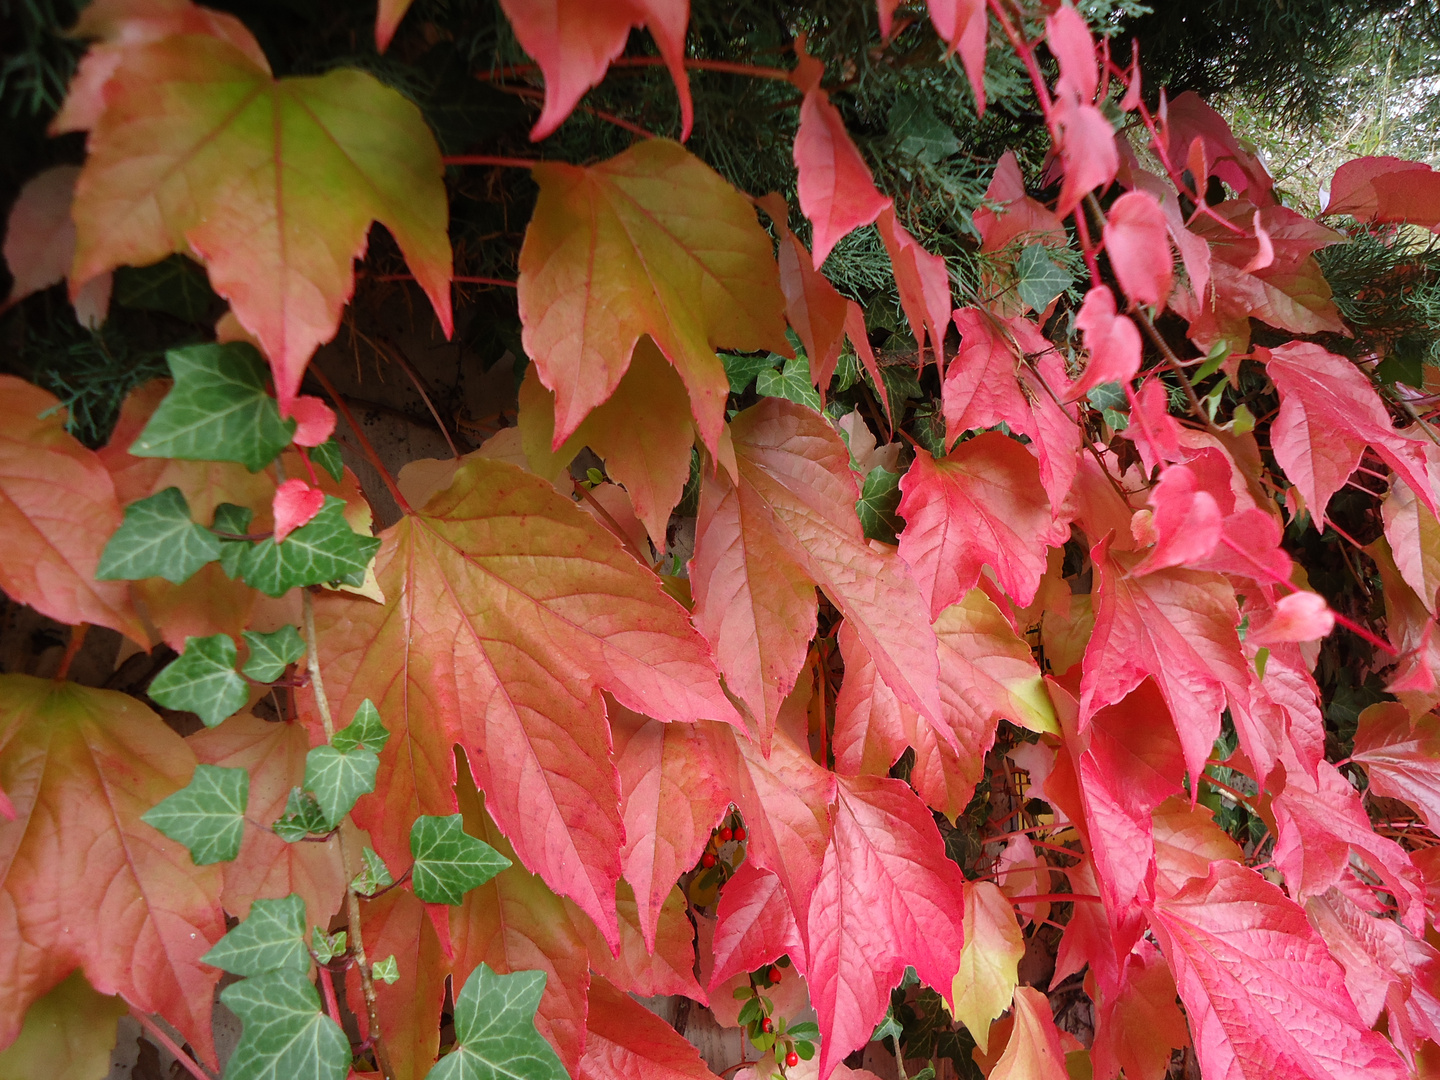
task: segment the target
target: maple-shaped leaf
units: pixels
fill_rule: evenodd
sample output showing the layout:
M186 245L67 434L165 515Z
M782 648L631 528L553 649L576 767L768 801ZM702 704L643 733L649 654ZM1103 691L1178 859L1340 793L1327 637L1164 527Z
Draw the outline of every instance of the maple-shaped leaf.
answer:
M30 1005L17 1039L0 1052L0 1074L27 1080L31 1078L51 1078L55 1080L82 1080L106 1075L111 1066L111 1053L117 1042L118 1020L129 1012L123 999L97 993L87 982L81 972L76 971L62 981L50 992Z
M556 394L555 446L565 442L590 412L612 395L628 367L640 336L647 333L684 380L699 433L713 451L720 435L730 385L714 349L790 351L784 335L784 301L770 239L757 220L753 206L715 172L676 143L655 139L641 142L617 156L589 168L548 162L531 170L541 191L519 256L518 294L525 352L534 360L542 383Z
M285 968L308 973L311 961L306 945L305 903L300 896L292 894L284 898L272 900L257 900L246 917L205 954L204 961L230 973L242 976L254 976Z
M491 812L509 834L522 860L581 906L612 938L621 828L617 779L599 689L609 690L624 706L664 719L735 718L718 684L704 642L687 624L684 611L606 530L543 480L500 462L472 456L421 513L406 516L384 533L375 571L385 604L332 596L316 599L320 661L341 716L372 700L393 736L381 756L376 795L362 798L353 814L387 862L401 866L409 860L408 824L421 814L444 816L454 812L452 745L467 747Z
M417 897L427 903L459 904L466 892L485 883L513 863L488 845L464 832L461 815L457 813L446 817L420 816L413 824L410 836L411 851L414 858L411 870L412 886Z
M715 1076L702 1061L696 1048L660 1017L600 977L591 984L586 1050L575 1080L715 1080Z
M1228 860L1210 863L1208 877L1195 878L1173 895L1158 900L1151 910L1151 924L1175 976L1175 982L1189 1018L1202 1074L1248 1080L1279 1076L1334 1080L1382 1077L1399 1080L1408 1073L1386 1038L1365 1028L1345 988L1343 974L1300 907L1255 872Z
M831 844L809 904L807 977L821 1028L820 1077L828 1077L834 1065L866 1042L888 1006L890 990L899 983L907 965L913 965L922 981L949 997L963 942L964 881L957 865L945 858L943 843L929 811L902 782L886 778L840 779Z
M56 397L14 376L0 376L0 525L11 555L0 562L0 586L8 596L62 622L96 624L114 628L139 643L149 639L134 613L124 583L95 580L105 544L121 524L122 515L113 482L97 456L64 430L64 416Z
M872 223L890 204L890 200L876 189L870 170L846 130L841 115L820 85L824 72L823 62L806 54L802 44L797 47L797 66L791 78L804 95L793 151L797 174L797 195L802 211L813 226L812 265L818 271L836 243L854 229Z
M97 991L120 995L136 1009L162 1015L179 1030L203 1058L213 1061L209 1008L218 973L199 959L224 933L219 867L196 868L186 848L140 821L143 813L188 782L196 763L186 743L148 709L127 695L19 675L0 678L0 786L14 806L14 817L0 823L0 845L7 854L0 881L11 923L0 943L0 1044L8 1044L18 1034L27 1006L79 966Z
M1437 614L1437 597L1440 593L1440 524L1435 514L1405 481L1396 477L1381 507L1386 538L1399 573L1415 593L1430 614Z
M1018 605L1030 605L1045 571L1047 542L1051 542L1051 506L1040 485L1037 460L1017 442L998 432L987 432L960 444L944 458L935 459L921 449L900 484L903 494L898 511L907 524L900 538L899 554L911 568L934 617L975 587L986 564L994 571L997 582Z
M1099 577L1094 633L1085 653L1080 702L1082 730L1098 709L1120 701L1148 676L1153 678L1175 722L1190 777L1199 777L1219 731L1221 710L1248 705L1248 670L1235 629L1239 616L1232 586L1218 574L1180 569L1165 569L1140 577L1126 576L1136 561L1133 556L1111 550L1104 540L1091 552Z
M1369 379L1349 360L1310 342L1293 342L1272 350L1259 350L1257 354L1280 393L1280 411L1270 435L1277 461L1305 498L1307 507L1322 521L1329 500L1355 470L1368 444L1407 484L1434 514L1435 510L1422 442L1410 440L1392 426L1387 410Z
M416 105L366 72L340 68L321 76L274 79L265 63L228 41L208 36L170 37L126 52L104 86L104 109L89 133L87 161L77 184L73 213L78 237L72 284L120 265L145 265L176 251L194 253L205 262L212 286L271 359L282 414L297 392L304 369L316 347L333 336L354 284L353 260L364 253L372 221L390 230L448 334L451 327L448 210L439 151Z
M1024 319L999 319L983 309L967 308L955 312L954 319L961 336L960 350L949 366L942 389L942 403L946 427L952 439L964 431L993 428L1002 423L1030 438L1040 465L1041 482L1053 508L1063 506L1076 473L1080 442L1074 406L1060 406L1056 394L1068 384L1060 354L1034 323Z
M788 228L789 209L782 196L772 193L757 201L769 216L778 234L777 257L781 287L785 297L787 319L804 348L809 364L812 383L823 393L828 387L837 365L844 340L848 302L814 265L809 250Z
M287 843L268 828L246 828L238 857L223 866L224 882L222 896L226 910L244 919L256 899L279 899L295 893L303 897L306 907L305 925L328 926L330 917L339 910L347 877L340 861L337 839L321 843ZM253 822L272 823L284 810L290 791L303 782L309 741L304 726L293 722L270 723L243 712L216 728L204 730L186 740L199 760L210 765L246 770L250 778L248 815Z
M1385 156L1361 157L1342 164L1332 177L1325 214L1349 214L1361 221L1381 223L1404 222L1431 228L1440 223L1440 176L1426 163Z
M1136 303L1163 308L1170 296L1173 280L1173 261L1169 245L1167 217L1159 201L1149 192L1136 189L1122 195L1107 209L1103 235L1106 252L1119 282L1127 297Z
M225 988L220 999L242 1022L242 1034L226 1066L226 1080L344 1080L351 1063L349 1042L340 1026L321 1010L320 995L305 974L289 969L279 969L257 977L244 979Z
M1017 987L1014 994L1014 1024L1004 1051L989 1075L994 1080L1067 1080L1066 1058L1059 1031L1055 1025L1049 1001L1043 993L1031 987Z
M675 881L699 860L714 828L730 805L731 795L722 785L714 763L710 740L693 725L663 723L635 714L616 704L609 708L615 759L620 778L620 796L625 835L621 856L624 878L634 888L639 923L646 946L653 949L658 917Z
M745 861L725 883L720 892L713 946L713 969L709 983L711 990L737 974L758 970L787 954L799 964L803 975L805 951L790 903L777 875Z
M541 384L535 367L528 369L520 389L518 424L531 471L552 480L561 475L581 449L587 446L603 459L607 476L626 489L637 517L642 521L657 550L665 549L667 523L688 479L695 432L685 386L647 334L637 344L629 366L613 394L586 417L558 450L552 450L556 397Z
M696 624L711 642L731 691L748 705L759 724L762 746L767 745L780 703L794 685L814 629L817 605L814 589L819 584L864 641L884 679L899 698L932 720L939 715L938 668L923 600L898 555L881 553L868 545L854 509L858 495L845 443L818 413L781 399L769 398L735 417L730 427L739 475L734 480L722 469L706 479L701 493L695 553L690 565Z
M452 977L463 980L483 962L502 974L531 970L544 971L546 978L535 1019L536 1026L558 1055L567 1071L575 1073L587 1042L585 1023L590 982L589 952L584 936L576 927L563 901L514 859L515 851L488 814L489 797L480 798L467 773L462 772L456 791L467 831L516 863L466 895L461 905L450 910L450 935L453 948Z
M1018 963L1025 950L1024 936L1009 900L992 881L967 881L964 886L964 938L959 969L953 981L954 1014L968 1029L983 1053L987 1053L991 1022L1010 1007L1013 993L1018 983Z
M1440 718L1430 712L1413 717L1399 703L1383 702L1368 707L1360 714L1351 758L1365 767L1370 789L1376 794L1404 801L1419 811L1433 831L1440 822Z
M188 848L196 866L236 859L242 843L248 798L249 776L243 769L229 769L201 764L196 767L189 784L155 805L142 816L142 820Z
M528 1080L567 1080L566 1072L552 1049L536 1031L535 1013L548 977L543 971L520 971L499 975L483 962L466 979L455 1001L454 1023L457 1044L427 1075L427 1080L486 1080L498 1076L524 1077Z

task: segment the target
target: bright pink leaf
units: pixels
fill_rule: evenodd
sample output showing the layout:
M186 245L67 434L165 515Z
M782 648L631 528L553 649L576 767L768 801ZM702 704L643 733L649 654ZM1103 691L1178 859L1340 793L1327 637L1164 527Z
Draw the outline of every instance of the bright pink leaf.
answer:
M1168 411L1168 392L1163 382L1156 377L1144 381L1132 404L1130 424L1121 435L1134 442L1148 475L1162 462L1173 462L1182 460L1179 425Z
M949 999L963 941L964 880L957 865L945 858L943 842L929 810L901 781L865 777L839 780L834 833L810 903L808 926L810 987L822 1034L819 1075L824 1080L844 1057L865 1043L887 1008L890 990L898 984L907 965L914 965L922 981Z
M328 441L335 429L337 421L334 411L319 398L309 395L301 395L290 401L287 415L298 422L293 440L296 445L306 447L317 447Z
M1252 225L1254 230L1257 247L1255 255L1241 267L1241 273L1254 273L1269 268L1275 261L1275 250L1271 236L1262 223L1262 212L1256 209Z
M985 204L975 210L972 221L982 238L982 251L993 252L1002 250L1018 240L1023 243L1066 244L1067 236L1062 220L1041 203L1027 194L1018 161L1013 151L1007 151L999 160L985 195Z
M1403 930L1391 920L1375 918L1361 909L1341 889L1333 888L1306 900L1305 906L1310 922L1325 940L1331 954L1344 970L1346 987L1364 1023L1373 1027L1386 1003L1391 987L1401 983L1401 973L1408 974Z
M1274 617L1254 630L1247 640L1262 647L1287 642L1302 642L1315 640L1327 636L1334 627L1335 617L1324 598L1317 593L1306 591L1297 591L1277 601Z
M1164 308L1173 287L1173 264L1168 237L1168 224L1164 210L1155 197L1146 191L1134 190L1121 195L1108 209L1103 233L1105 249L1116 276L1126 295L1134 302Z
M975 97L978 115L983 115L986 103L984 79L988 26L988 14L984 0L927 0L932 23L938 34L948 45L950 53L958 53ZM888 29L884 29L881 36L888 36Z
M590 986L585 1052L576 1075L578 1080L716 1080L715 1075L702 1063L698 1050L660 1017L600 977L595 977Z
M292 478L279 484L275 493L272 506L275 538L277 543L283 542L292 531L306 524L323 508L325 496L320 489L312 487L302 479Z
M1150 493L1149 500L1153 510L1152 526L1156 537L1156 544L1133 572L1140 575L1167 568L1192 564L1207 558L1221 541L1222 514L1213 495L1199 488L1199 482L1194 472L1183 463L1168 468Z
M1084 374L1074 383L1065 387L1063 393L1067 400L1077 400L1100 384L1112 382L1127 384L1139 370L1141 359L1141 342L1138 329L1128 316L1118 314L1114 296L1108 286L1100 285L1089 290L1076 318L1076 325L1082 332L1085 346L1090 355Z
M624 50L632 28L648 27L675 82L680 101L682 142L689 135L693 119L693 106L684 64L689 5L687 0L500 0L520 44L536 60L546 78L545 106L529 136L536 142L551 134L568 116L586 92L602 80L611 62Z
M1113 127L1100 109L1088 103L1079 103L1068 97L1063 97L1055 103L1055 113L1059 131L1058 152L1064 167L1064 176L1056 213L1062 217L1070 213L1083 198L1097 188L1108 186L1115 178L1119 168L1119 159Z
M747 860L721 888L713 947L714 969L708 984L711 990L734 975L759 969L788 954L803 975L806 956L794 915L779 878L769 871L759 869Z
M987 432L958 445L948 456L936 460L923 450L917 450L915 460L900 482L902 496L898 511L907 523L900 536L899 553L914 574L934 618L974 587L987 564L1004 590L1020 606L1030 605L1046 568L1047 543L1054 542L1051 507L1040 485L1037 460L1019 443L999 432Z
M1071 4L1065 3L1046 19L1046 44L1058 61L1060 73L1057 92L1083 102L1093 101L1098 87L1099 73L1093 40L1085 20Z
M1345 987L1343 974L1300 907L1256 873L1232 862L1213 862L1207 878L1196 878L1174 895L1157 901L1152 910L1152 925L1175 975L1175 981L1189 1018L1201 1071L1210 1080L1268 1080L1278 1077L1318 1080L1403 1080L1408 1071L1384 1036L1366 1029Z
M938 366L943 364L943 345L951 311L951 296L949 275L942 257L926 251L896 219L893 207L887 206L877 218L876 224L889 256L901 303L923 359L926 340Z
M1420 812L1432 830L1440 826L1440 718L1430 712L1411 718L1403 705L1393 702L1383 702L1366 708L1360 715L1352 759L1366 768L1370 789L1376 794L1404 801Z

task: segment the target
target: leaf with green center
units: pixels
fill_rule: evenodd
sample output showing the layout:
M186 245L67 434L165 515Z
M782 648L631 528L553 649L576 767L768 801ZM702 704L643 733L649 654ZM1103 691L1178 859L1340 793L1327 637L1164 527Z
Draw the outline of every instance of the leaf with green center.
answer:
M213 289L229 301L237 320L259 340L274 369L277 394L283 410L298 391L303 369L318 345L334 336L354 282L354 259L364 252L373 220L387 227L434 306L447 337L450 331L448 212L440 153L417 107L364 72L339 67L319 76L275 79L253 53L214 37L182 34L125 50L104 88L104 108L88 137L89 152L72 208L78 238L72 280L82 282L117 265L146 265L176 251L191 251L204 260Z
M548 1043L535 1030L534 1017L547 977L541 971L518 971L508 975L498 975L483 962L469 976L455 1002L454 1020L457 1039L455 1049L432 1068L425 1080L489 1080L500 1077L515 1077L527 1080L567 1080L563 1067Z
M362 870L354 879L352 883L356 892L362 895L369 896L393 884L393 877L383 860L373 849L367 846L362 851Z
M819 411L821 407L819 395L811 381L809 364L806 359L797 357L786 361L782 369L768 368L759 372L756 381L756 392L764 397L780 397Z
M212 532L192 520L188 503L178 488L170 487L148 498L133 502L124 509L124 521L105 546L95 575L98 580L135 580L160 576L176 585L185 582L203 566L221 557L221 542Z
M333 436L324 443L309 450L309 456L311 461L325 470L337 483L342 479L344 468L339 442Z
M165 708L196 713L208 727L214 727L246 706L249 697L245 681L235 670L238 651L233 641L225 634L201 638L187 638L183 654L168 666L151 682L147 692L152 699Z
M289 844L303 840L307 835L328 833L331 829L315 796L299 787L294 787L288 797L284 815L273 823L272 830Z
M1043 312L1055 298L1072 284L1073 276L1050 258L1044 245L1030 244L1023 248L1016 262L1017 290L1021 300L1036 312Z
M866 538L894 544L903 522L896 513L901 495L899 484L900 474L889 471L882 466L876 466L867 473L856 508Z
M296 422L282 419L275 399L268 394L266 364L256 349L246 342L224 344L205 344L170 350L166 356L175 383L128 451L134 456L237 462L254 472L268 464L290 443Z
M194 863L200 865L234 860L239 853L244 831L244 817L248 801L249 775L244 769L224 768L199 764L188 785L160 802L142 816L142 820L189 849Z
M257 976L281 969L290 969L305 973L310 968L310 959L305 943L305 903L299 895L293 893L283 899L255 900L248 916L230 931L201 959L205 962L237 976Z
M412 887L416 896L427 903L460 904L466 891L481 885L512 864L488 844L464 833L460 813L445 817L421 816L412 826L410 844L415 861L411 870Z
M378 754L383 750L390 737L373 703L367 698L358 707L351 723L336 733L331 740L331 745L339 751L348 752L362 747Z
M255 514L251 508L231 503L220 503L215 509L211 527L212 532L243 536L247 534ZM219 562L222 570L230 580L234 581L238 576L242 558L254 542L247 540L230 539L221 536Z
M275 631L268 633L245 631L242 635L250 650L250 654L242 668L243 675L257 682L269 683L279 679L288 665L297 661L304 653L305 647L296 627L292 625L286 625Z
M221 1001L243 1021L242 1036L226 1068L225 1080L344 1080L351 1063L350 1043L338 1025L321 1011L320 997L312 984L298 971L283 969L235 983L222 991Z
M393 954L375 963L372 968L372 978L391 985L398 981L400 974L396 958Z
M379 764L378 754L363 747L344 752L326 744L310 749L307 756L304 786L314 795L326 824L333 827L348 813L360 796L373 791Z
M324 507L305 525L291 532L285 540L278 543L272 538L257 543L241 557L240 574L247 583L273 597L278 597L294 587L339 581L352 587L363 584L367 567L380 546L380 539L355 533L344 518L345 501L334 496L326 496Z

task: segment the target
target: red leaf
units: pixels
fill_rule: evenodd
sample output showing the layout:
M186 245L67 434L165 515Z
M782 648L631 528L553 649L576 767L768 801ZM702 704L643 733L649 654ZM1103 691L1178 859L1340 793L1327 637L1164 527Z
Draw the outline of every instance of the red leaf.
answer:
M1214 496L1199 488L1199 482L1194 472L1183 463L1167 469L1150 493L1149 502L1154 509L1152 525L1156 538L1155 545L1133 572L1138 576L1162 569L1198 563L1208 558L1219 544L1222 530L1222 514Z
M1064 3L1051 15L1046 18L1046 44L1058 61L1060 72L1057 93L1085 102L1093 101L1098 87L1099 69L1096 60L1094 43L1085 20L1073 6Z
M1430 229L1440 223L1440 176L1426 163L1383 156L1357 158L1343 164L1334 173L1324 214L1350 214L1360 221L1381 223L1407 221Z
M884 409L887 421L893 428L895 417L888 394L888 388L881 375L879 365L869 340L863 312L858 303L847 299L844 329Z
M876 189L871 172L847 132L838 110L829 101L828 94L819 86L824 73L823 63L805 54L802 45L797 48L797 65L792 79L804 94L793 151L797 174L797 193L801 209L813 226L813 267L818 270L838 241L853 230L871 223L890 205L890 201Z
M1142 941L1127 958L1120 988L1116 994L1097 1001L1095 1011L1095 1035L1091 1050L1094 1077L1098 1080L1111 1080L1123 1070L1126 1080L1157 1080L1166 1075L1174 1048L1185 1047L1190 1041L1184 1016L1176 1005L1176 990L1172 975L1158 949L1148 941Z
M1315 592L1299 591L1282 598L1277 602L1274 617L1256 628L1252 635L1247 635L1247 641L1259 646L1270 646L1283 643L1312 641L1327 636L1334 627L1335 617L1324 598Z
M703 1063L696 1048L662 1019L600 977L596 977L591 984L586 1049L576 1074L577 1080L716 1080L715 1076Z
M1271 433L1272 446L1280 466L1301 491L1311 512L1322 522L1328 502L1356 468L1367 444L1408 483L1434 514L1435 510L1423 447L1392 427L1389 415L1373 385L1351 361L1310 342L1292 342L1272 350L1256 349L1279 393L1281 406Z
M973 222L982 239L982 251L993 252L1001 251L1017 241L1024 243L1065 244L1066 234L1062 220L1040 202L1027 195L1018 161L1013 151L1007 151L998 161L983 204L974 211Z
M929 0L928 6L932 22L938 34L949 46L949 52L958 53L975 97L977 114L983 116L986 103L984 76L987 47L988 17L984 0ZM889 37L888 16L883 16L882 37ZM882 0L882 13L886 7Z
M302 479L292 478L279 484L274 495L272 510L273 514L275 539L277 543L282 541L294 530L311 521L324 505L325 494L317 488L313 488Z
M1411 718L1404 707L1398 703L1386 702L1370 706L1361 713L1355 737L1352 759L1365 767L1371 789L1375 794L1402 800L1417 809L1433 832L1440 824L1440 717L1427 713Z
M1180 778L1185 770L1184 757L1169 710L1154 680L1148 677L1119 702L1096 711L1088 724L1088 751L1108 786L1134 816L1147 816L1167 798L1181 792Z
M1198 139L1210 171L1239 195L1262 208L1275 202L1272 192L1273 181L1257 157L1242 149L1223 117L1193 91L1186 91L1168 102L1162 134L1166 138L1169 157L1176 162L1187 161L1193 144ZM1196 174L1195 183L1203 196L1207 176Z
M1095 630L1085 654L1080 703L1082 731L1098 709L1121 700L1148 676L1153 677L1175 721L1190 777L1199 777L1219 731L1220 711L1249 704L1247 669L1234 628L1239 620L1233 589L1220 575L1182 569L1163 569L1142 577L1125 576L1134 566L1133 556L1112 552L1104 540L1091 551L1099 578Z
M848 304L824 275L815 269L806 246L788 229L788 207L779 195L773 193L759 200L780 236L777 253L781 288L785 295L787 320L801 341L809 361L812 380L824 398L837 365L844 338Z
M308 395L300 395L290 402L288 416L297 420L297 428L292 440L297 446L317 447L328 441L335 429L337 421L334 411L319 398Z
M591 970L623 991L645 997L661 995L682 995L706 1004L706 994L695 978L694 927L690 921L684 896L674 884L657 916L658 927L653 945L642 937L633 890L623 879L616 892L620 931L620 950L614 955L590 919L568 902L572 923L587 942Z
M140 644L149 645L149 638L132 609L126 582L94 580L101 552L123 518L113 481L98 456L64 430L65 415L54 395L14 376L0 376L0 524L7 541L7 555L0 562L0 586L9 597L63 623L92 623L113 628Z
M379 0L375 30L375 39L377 51L382 53L386 51L400 23L411 4L412 0Z
M724 885L720 892L713 948L714 969L709 981L711 990L736 975L757 970L787 954L803 976L806 954L790 903L778 877L769 871L759 869L747 860Z
M625 879L635 888L639 923L646 945L653 948L658 915L677 878L697 862L714 828L730 804L730 794L720 783L709 738L690 724L664 724L631 712L616 704L609 708L615 758L620 777L621 799L625 836L621 857Z
M1114 296L1108 286L1100 285L1089 290L1077 316L1075 325L1083 332L1085 347L1091 355L1083 374L1075 383L1064 388L1063 395L1067 400L1077 400L1099 385L1110 382L1128 384L1140 368L1141 344L1138 328L1127 316L1117 314Z
M1320 1080L1401 1080L1408 1073L1385 1037L1365 1028L1346 990L1341 971L1299 906L1254 872L1224 860L1211 865L1208 878L1195 879L1173 896L1157 901L1152 910L1152 926L1164 950L1189 1017L1201 1070L1206 1077L1257 1080L1282 1076Z
M1168 410L1168 393L1164 384L1157 377L1145 380L1132 405L1130 424L1121 434L1135 443L1137 451L1148 475L1162 462L1180 461L1182 457L1179 441L1179 426Z
M690 576L696 600L695 623L711 642L730 689L748 705L759 724L762 747L767 744L780 703L794 685L815 627L815 585L819 585L861 636L888 685L904 701L931 719L940 713L933 635L920 593L898 556L869 546L853 507L858 495L845 443L820 414L780 398L768 398L735 417L730 426L738 467L738 484L721 469L703 483Z
M1391 987L1401 983L1401 974L1409 975L1405 951L1404 931L1393 921L1373 917L1363 911L1339 889L1332 888L1322 894L1309 898L1305 905L1309 921L1324 939L1332 956L1344 969L1346 987L1364 1024L1374 1027Z
M369 697L394 736L382 754L376 792L357 803L355 817L386 861L409 862L408 824L418 815L454 813L452 745L465 746L493 817L506 828L522 860L591 915L613 941L615 934L614 889L620 870L619 790L599 688L609 690L625 707L672 720L735 716L716 681L707 650L653 574L638 565L609 533L541 479L499 462L472 456L420 514L406 516L384 533L375 568L385 604L332 595L316 599L321 659L338 715L348 716Z
M1080 103L1069 97L1062 97L1055 102L1055 114L1060 133L1058 151L1064 166L1064 178L1056 211L1061 218L1071 212L1083 197L1097 188L1107 186L1115 179L1119 166L1114 131L1109 121L1095 105Z
M839 780L833 837L809 906L807 937L809 944L808 978L821 1032L819 1077L826 1080L836 1063L869 1040L870 1033L886 1012L891 988L898 984L907 965L914 965L921 980L949 998L963 940L964 880L957 866L945 857L943 842L928 810L901 781L869 777Z
M529 137L536 142L551 134L569 115L586 91L602 81L610 63L622 53L632 28L648 27L676 85L681 109L682 140L688 138L693 120L693 106L684 65L685 40L689 11L688 0L500 0L522 48L537 61L545 77L546 91L543 110Z
M6 913L6 931L0 940L0 1045L9 1045L18 1034L28 1006L79 967L100 994L118 994L138 1010L163 1015L212 1065L211 1001L220 972L199 959L225 933L219 866L195 867L187 850L140 820L142 814L187 783L196 761L187 744L147 708L126 694L18 675L0 678L0 786L15 804L16 818L0 824L0 900Z
M1156 858L1156 893L1161 898L1173 897L1193 881L1203 881L1214 864L1240 861L1244 857L1238 845L1216 822L1211 810L1182 796L1175 796L1158 808L1152 816Z
M961 334L961 345L946 374L942 392L943 413L951 440L966 430L988 429L1005 422L1013 431L1030 437L1040 464L1040 478L1053 508L1063 506L1075 476L1081 440L1072 409L1057 404L1054 393L1068 383L1059 354L1034 323L1021 318L1000 320L979 309L967 308L954 312L954 321Z
M1173 263L1168 240L1168 224L1164 210L1154 196L1145 191L1135 190L1120 196L1109 208L1103 232L1105 249L1119 283L1132 302L1163 308L1171 293L1173 282Z
M927 340L938 367L943 370L943 343L951 312L951 297L949 275L942 257L926 251L896 219L893 208L887 204L875 223L889 256L901 303L920 352L922 363Z

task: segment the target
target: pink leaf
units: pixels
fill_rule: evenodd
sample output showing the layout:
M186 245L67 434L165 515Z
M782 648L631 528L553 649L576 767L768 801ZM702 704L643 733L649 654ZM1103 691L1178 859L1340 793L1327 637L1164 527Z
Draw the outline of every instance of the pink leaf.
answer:
M1350 214L1362 222L1393 222L1406 221L1429 228L1440 224L1440 177L1429 164L1382 156L1355 159L1340 166L1332 179L1325 214Z
M1138 329L1127 316L1118 315L1114 296L1108 286L1099 285L1088 292L1076 319L1076 325L1082 332L1090 358L1083 374L1074 384L1064 387L1064 397L1069 400L1079 399L1097 386L1109 382L1128 383L1139 370L1141 358L1141 343Z
M1109 185L1115 178L1119 168L1119 157L1115 145L1114 131L1105 115L1095 105L1078 103L1067 96L1056 101L1055 112L1060 132L1058 151L1064 166L1064 176L1056 213L1062 217L1070 213L1084 197L1095 189Z
M1253 226L1257 243L1257 252L1241 269L1241 273L1253 273L1270 267L1275 261L1275 251L1271 237L1269 233L1262 224L1262 216L1260 211L1256 210L1254 215Z
M1324 598L1317 593L1305 591L1297 591L1277 601L1274 617L1247 636L1247 641L1260 646L1265 646L1287 642L1300 642L1316 640L1327 636L1334 627L1335 618Z
M844 325L845 335L849 339L885 410L887 421L893 424L894 416L890 403L886 384L881 376L879 366L868 337L863 312L858 303L852 300L845 300L846 309Z
M1127 296L1134 302L1164 308L1173 287L1173 263L1168 240L1168 225L1165 212L1155 197L1146 191L1134 190L1120 196L1108 210L1103 233L1105 248L1116 276Z
M984 0L929 0L928 5L932 22L938 34L949 46L949 52L958 52L976 100L977 114L983 116L986 102L984 79L988 25L988 16ZM888 29L882 33L888 36Z
M1229 185L1234 191L1259 207L1274 204L1273 181L1257 157L1242 149L1224 118L1193 91L1186 91L1169 101L1162 134L1167 140L1168 154L1178 168L1198 139L1205 159L1209 164L1208 169L1194 175L1203 196L1207 176L1212 173Z
M1156 377L1144 381L1132 404L1130 424L1121 435L1134 442L1147 474L1151 472L1162 462L1173 462L1183 459L1179 443L1180 431L1175 418L1168 413L1168 393L1164 384Z
M299 478L293 478L280 483L275 493L272 506L273 511L275 540L279 544L294 530L308 523L323 508L325 499L324 492L311 486Z
M1440 826L1440 718L1430 712L1411 718L1402 704L1383 702L1366 708L1360 715L1352 759L1364 767L1369 778L1370 788L1375 794L1404 801L1420 813L1432 830Z
M781 288L785 298L787 320L800 339L809 362L812 381L820 391L823 400L837 365L844 338L849 302L837 292L831 283L813 266L810 253L788 227L788 206L778 194L773 193L759 200L780 236L777 254Z
M1132 570L1137 576L1161 569L1196 563L1208 557L1221 540L1222 514L1213 495L1199 488L1196 476L1186 465L1172 465L1163 473L1159 483L1150 491L1150 503L1154 509L1153 526L1157 542L1143 562Z
M938 366L943 363L943 344L951 313L951 297L949 276L943 258L926 251L896 219L893 207L886 205L876 223L890 259L902 306L923 359L926 340Z
M589 994L585 1051L579 1066L576 1080L717 1080L703 1062L694 1046L661 1018L602 978L592 979Z
M1059 63L1060 77L1057 87L1059 94L1070 96L1081 102L1089 102L1094 99L1098 85L1099 73L1095 55L1094 42L1084 19L1071 4L1065 3L1046 19L1046 44Z
M43 171L26 182L11 209L6 229L3 253L13 281L6 307L33 293L65 280L73 260L75 244L75 227L69 214L75 183L81 169L75 166L58 166Z
M778 877L769 871L758 869L747 860L721 889L713 948L714 970L708 984L712 991L721 983L738 974L757 970L787 954L804 975L805 952L791 907Z
M1062 220L1041 203L1027 194L1018 161L1013 151L1007 151L998 161L985 197L985 204L975 210L972 221L982 238L982 251L990 252L1001 251L1017 240L1035 243L1067 243L1066 234ZM990 209L992 202L999 209Z
M335 429L337 421L334 411L319 398L308 395L301 395L290 401L286 415L298 421L293 440L296 445L307 447L317 447L328 441Z

